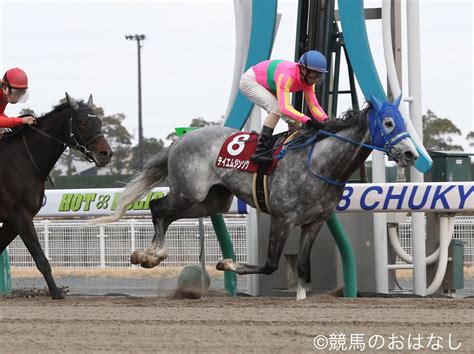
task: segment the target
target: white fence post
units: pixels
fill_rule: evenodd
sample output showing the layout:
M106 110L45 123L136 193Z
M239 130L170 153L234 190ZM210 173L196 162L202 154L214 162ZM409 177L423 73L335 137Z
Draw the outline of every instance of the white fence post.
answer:
M200 254L199 258L201 267L201 291L203 295L207 292L206 285L206 279L207 275L206 266L206 262L205 241L205 236L204 223L203 218L198 218L199 224L199 238Z
M131 248L130 253L133 253L136 249L136 221L135 219L131 219L130 222L130 235L131 241L130 239L131 244ZM133 267L138 267L138 265L133 265L130 261L130 266Z
M100 267L106 267L105 252L105 238L107 237L105 234L105 228L103 224L99 225L99 236L98 234L99 239L100 257Z
M49 237L49 228L50 220L43 220L42 224L43 224L44 243L44 251L46 258L50 261L51 261L50 256Z

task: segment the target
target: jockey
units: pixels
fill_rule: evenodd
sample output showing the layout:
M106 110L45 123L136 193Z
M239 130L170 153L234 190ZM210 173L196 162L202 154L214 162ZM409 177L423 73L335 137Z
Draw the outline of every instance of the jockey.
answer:
M0 80L1 87L0 96L0 128L10 128L22 124L35 124L36 120L33 116L28 116L15 118L15 117L10 118L4 114L5 109L8 103L15 104L19 102L25 102L28 98L28 79L26 73L22 70L18 68L8 69L4 75L2 80Z
M319 104L314 91L314 86L323 82L326 71L326 58L318 51L312 50L303 54L297 63L280 60L266 60L252 67L243 74L240 83L240 89L251 101L267 111L268 115L264 121L262 130L260 134L256 151L251 157L254 162L263 163L271 162L273 156L269 150L273 131L281 116L288 123L290 131L304 123L312 129L320 129L324 120L328 117ZM297 92L303 91L306 102L314 119L296 110L291 104L290 92Z

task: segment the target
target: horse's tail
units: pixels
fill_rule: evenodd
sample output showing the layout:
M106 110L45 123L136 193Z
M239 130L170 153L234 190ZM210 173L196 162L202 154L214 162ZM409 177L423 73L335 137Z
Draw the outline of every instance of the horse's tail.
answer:
M132 179L126 186L118 201L117 207L112 215L91 220L91 223L107 223L119 220L126 212L129 205L137 200L143 198L150 189L158 185L164 181L168 175L168 163L169 147L166 147L146 163L144 170Z

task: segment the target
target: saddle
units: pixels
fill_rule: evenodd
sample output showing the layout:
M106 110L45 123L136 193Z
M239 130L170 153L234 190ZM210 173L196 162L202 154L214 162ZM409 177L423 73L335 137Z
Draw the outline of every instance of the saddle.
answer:
M215 162L215 166L219 168L235 169L241 171L253 173L253 180L252 191L254 202L258 210L268 213L268 199L267 176L271 174L275 169L280 159L277 157L283 148L285 143L287 143L294 139L299 133L299 131L291 132L287 131L273 136L270 146L273 151L273 159L271 164L267 165L263 165L256 163L249 158L255 152L259 135L255 132L237 132L228 137L222 146Z

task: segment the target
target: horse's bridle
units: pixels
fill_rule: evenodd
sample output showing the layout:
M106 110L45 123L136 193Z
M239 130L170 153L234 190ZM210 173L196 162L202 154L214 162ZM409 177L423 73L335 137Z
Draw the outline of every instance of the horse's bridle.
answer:
M71 149L81 152L88 162L94 162L93 154L86 146L103 135L101 131L93 135L86 140L80 132L75 123L74 120L76 113L86 110L88 110L91 108L86 107L74 111L69 120L69 137L67 141L63 141L43 131L32 125L26 125L32 129L39 134L64 146L64 148L68 147ZM29 157L33 165L41 177L46 181L47 178L38 166L35 161L28 146L25 136L23 134L23 141ZM82 143L77 139L76 134L74 134L73 127L76 129L78 136ZM101 120L97 117L93 117L98 120L101 126ZM72 140L73 144L69 143L70 140ZM51 185L53 184L50 178Z
M389 156L396 161L397 161L396 157L391 154L391 151L396 144L402 140L410 137L407 131L401 131L398 127L388 134L385 131L381 126L381 122L384 117L382 114L386 111L384 110L377 112L373 107L369 114L369 129L371 133L371 140L373 145L377 150L385 152ZM371 115L375 115L376 113L379 117L375 117L371 120Z
M81 111L90 110L90 108L82 108L78 110L75 110L69 119L69 136L67 140L63 141L39 129L32 125L27 125L36 132L45 137L57 142L62 145L69 148L80 152L83 154L87 161L94 162L91 151L87 149L87 145L88 145L93 141L103 136L102 132L100 131L87 139L81 134L74 120L75 115ZM73 128L75 128L78 136L80 140L75 136ZM93 117L98 120L101 126L101 120L97 117ZM70 143L71 139L73 143Z

